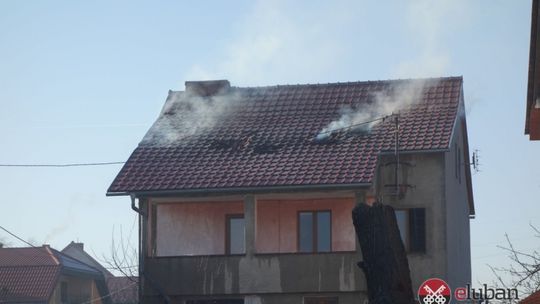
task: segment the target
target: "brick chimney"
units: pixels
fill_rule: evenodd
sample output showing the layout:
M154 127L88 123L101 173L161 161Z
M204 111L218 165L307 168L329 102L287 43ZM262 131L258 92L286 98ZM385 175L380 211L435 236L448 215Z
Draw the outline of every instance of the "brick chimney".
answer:
M198 96L207 97L225 93L230 89L230 84L228 80L211 80L207 81L186 81L185 84L186 92Z

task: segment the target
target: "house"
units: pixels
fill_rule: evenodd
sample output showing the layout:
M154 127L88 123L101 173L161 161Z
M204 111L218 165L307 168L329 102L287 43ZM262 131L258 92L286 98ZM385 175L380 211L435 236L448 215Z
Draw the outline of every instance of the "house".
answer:
M102 274L96 269L77 260L63 254L51 248L47 245L40 247L12 248L0 248L0 303L29 303L36 304L40 303L57 304L85 303L90 301L99 304L105 304L110 303L107 298L109 292Z
M186 82L186 91L170 91L160 116L141 141L108 189L107 195L130 195L132 209L140 214L140 292L144 303L180 303L191 304L214 303L362 303L366 298L366 281L357 264L361 257L352 222L351 211L356 203L363 203L366 192L375 192L383 203L395 206L403 240L407 249L414 289L428 278L437 277L446 280L452 286L465 286L471 279L469 220L475 215L472 191L462 77L257 87L232 87L227 80Z
M526 112L525 125L525 134L529 135L530 140L540 140L540 53L540 48L537 49L537 43L540 39L540 32L539 28L540 24L539 20L540 8L538 0L532 0L531 33L529 58L528 82L527 91Z
M111 304L134 304L138 303L138 277L134 276L114 276L111 272L84 250L84 243L76 242L72 242L65 247L61 252L66 255L76 259L99 270L103 275L105 279L109 293L110 300Z
M527 297L523 299L518 303L522 304L540 304L540 290L533 293Z

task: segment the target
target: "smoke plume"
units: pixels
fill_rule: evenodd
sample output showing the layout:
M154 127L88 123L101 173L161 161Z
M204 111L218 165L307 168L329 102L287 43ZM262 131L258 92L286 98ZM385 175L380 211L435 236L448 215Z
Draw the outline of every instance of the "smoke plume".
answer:
M421 79L417 80L406 80L387 89L373 93L371 103L366 103L359 106L357 108L345 107L340 110L340 118L331 122L317 134L317 140L322 140L328 137L335 131L346 128L359 129L363 131L368 131L379 122L379 118L397 113L402 110L409 108L422 100L424 91L429 87L436 84L436 80L426 80Z
M144 137L142 143L146 144L164 146L181 143L182 140L202 133L210 130L231 111L235 104L240 100L240 96L233 91L222 94L217 94L213 96L201 96L186 92L173 92L171 91L158 119Z

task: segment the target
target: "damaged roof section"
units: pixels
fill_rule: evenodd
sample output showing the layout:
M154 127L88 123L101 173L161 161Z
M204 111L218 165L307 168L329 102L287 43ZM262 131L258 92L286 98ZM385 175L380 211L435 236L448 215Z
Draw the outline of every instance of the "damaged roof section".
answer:
M248 88L231 87L227 81L201 82L187 82L185 91L171 91L160 115L122 169L108 190L109 194L133 192L288 186L366 184L372 182L379 152L394 149L394 123L392 119L381 119L395 112L400 112L400 149L404 151L448 149L462 90L462 77L446 78L356 82L307 85L294 85ZM353 128L347 128L356 124L360 126Z

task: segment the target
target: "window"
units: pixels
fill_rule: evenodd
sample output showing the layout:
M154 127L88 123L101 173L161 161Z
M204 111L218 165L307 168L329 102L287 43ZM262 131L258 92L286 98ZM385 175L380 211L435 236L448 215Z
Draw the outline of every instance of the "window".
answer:
M398 227L399 227L401 238L405 246L405 249L409 252L417 252L422 253L426 251L426 237L425 208L411 208L413 209L396 210L396 218Z
M299 252L331 252L331 211L303 211L298 213L298 248Z
M245 223L243 215L239 215L227 215L226 226L226 254L245 254Z
M338 304L338 297L304 297L304 304Z

